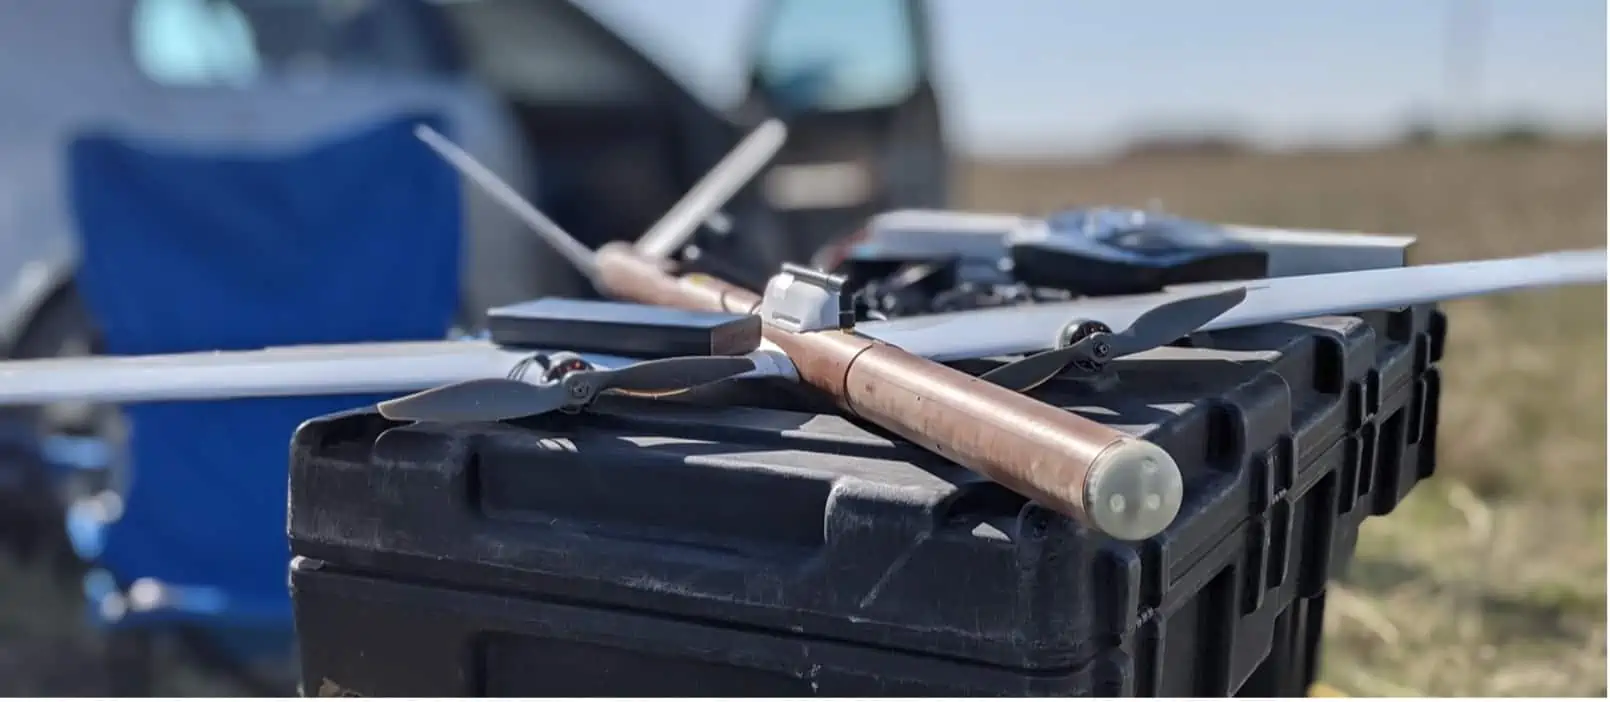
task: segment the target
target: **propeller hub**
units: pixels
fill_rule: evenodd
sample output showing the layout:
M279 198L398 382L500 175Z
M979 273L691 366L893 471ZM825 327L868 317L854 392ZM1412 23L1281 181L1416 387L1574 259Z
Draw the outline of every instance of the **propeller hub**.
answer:
M548 363L543 376L546 381L553 382L558 382L573 373L592 370L593 365L578 355L568 352L561 352L552 355L547 359Z
M1112 351L1112 346L1104 341L1097 340L1091 346L1089 351L1091 360L1099 362L1103 362L1110 359Z
M1110 334L1114 331L1106 324L1091 320L1076 320L1064 326L1058 337L1059 347L1069 347L1097 333Z

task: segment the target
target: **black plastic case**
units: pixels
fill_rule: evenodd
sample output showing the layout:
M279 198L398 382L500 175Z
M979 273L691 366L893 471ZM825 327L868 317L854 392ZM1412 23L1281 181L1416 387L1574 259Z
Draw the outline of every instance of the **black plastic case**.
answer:
M480 425L395 424L364 411L308 421L293 439L289 529L296 557L291 578L307 693L382 696L855 696L1052 695L1143 696L1302 695L1314 676L1326 580L1347 565L1364 516L1387 513L1433 466L1443 316L1429 307L1227 331L1116 364L1122 383L1104 393L1059 380L1036 392L1041 398L1149 437L1175 456L1187 477L1185 506L1169 530L1139 545L1110 541L914 446L829 414L620 401L599 406L599 413Z

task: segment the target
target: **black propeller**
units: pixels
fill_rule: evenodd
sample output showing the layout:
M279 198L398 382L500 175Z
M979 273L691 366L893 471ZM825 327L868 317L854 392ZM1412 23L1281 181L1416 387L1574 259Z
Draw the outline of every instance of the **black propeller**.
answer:
M1006 364L980 376L984 380L1022 392L1038 387L1071 366L1092 373L1112 359L1137 353L1164 345L1191 333L1242 302L1247 294L1245 288L1234 288L1211 294L1174 300L1142 313L1125 331L1114 333L1099 325L1087 329L1084 336L1065 346L1040 353Z
M380 403L378 409L381 415L394 420L456 422L495 421L538 415L557 410L578 410L592 402L600 393L609 392L642 397L661 397L679 394L695 387L727 379L757 369L754 360L741 356L696 357L653 360L610 370L581 370L570 372L555 382L539 385L506 378L480 379L442 386Z

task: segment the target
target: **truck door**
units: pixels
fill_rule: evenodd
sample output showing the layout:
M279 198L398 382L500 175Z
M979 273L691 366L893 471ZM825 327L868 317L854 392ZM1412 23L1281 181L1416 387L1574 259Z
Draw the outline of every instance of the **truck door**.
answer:
M746 123L767 115L780 117L791 127L789 140L760 185L764 195L782 219L792 247L788 258L804 262L823 244L857 230L869 216L888 209L944 207L949 199L949 169L940 108L933 78L930 18L925 0L771 0L753 31L752 65L747 96L740 110Z

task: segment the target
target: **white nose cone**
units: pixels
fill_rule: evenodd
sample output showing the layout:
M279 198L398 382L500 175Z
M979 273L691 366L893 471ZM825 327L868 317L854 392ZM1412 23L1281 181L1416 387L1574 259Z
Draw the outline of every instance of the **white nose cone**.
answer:
M1143 540L1163 531L1177 516L1183 497L1183 480L1177 464L1165 451L1148 441L1134 439L1115 444L1101 453L1094 462L1086 482L1084 499L1087 514L1097 528L1117 539L1129 541Z

